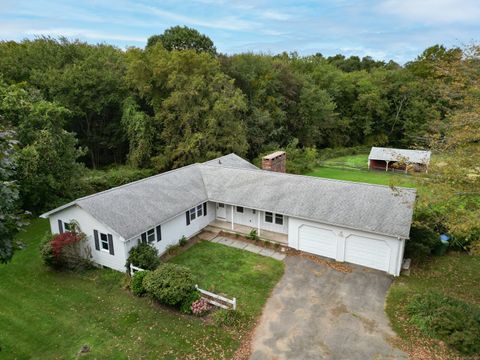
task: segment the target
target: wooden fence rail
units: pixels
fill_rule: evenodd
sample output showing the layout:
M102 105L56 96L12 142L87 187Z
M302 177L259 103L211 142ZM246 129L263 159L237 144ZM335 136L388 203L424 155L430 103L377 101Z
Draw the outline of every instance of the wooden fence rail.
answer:
M200 292L202 294L206 296L202 297L208 302L211 304L224 309L228 309L233 308L231 309L236 310L237 303L236 298L230 299L227 298L217 294L215 294L206 290L199 288L198 285L195 285L196 290Z
M130 276L133 276L135 272L140 271L145 271L144 269L137 267L131 264L129 265L130 269Z

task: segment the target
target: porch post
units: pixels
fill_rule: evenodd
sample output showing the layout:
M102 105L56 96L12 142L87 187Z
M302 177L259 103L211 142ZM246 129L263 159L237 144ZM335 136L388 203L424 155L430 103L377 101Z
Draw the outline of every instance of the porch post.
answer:
M257 226L257 235L259 236L261 235L260 232L261 231L260 226L261 215L259 214L262 212L258 211L257 210L258 215Z
M231 229L234 230L234 207L235 206L231 205Z

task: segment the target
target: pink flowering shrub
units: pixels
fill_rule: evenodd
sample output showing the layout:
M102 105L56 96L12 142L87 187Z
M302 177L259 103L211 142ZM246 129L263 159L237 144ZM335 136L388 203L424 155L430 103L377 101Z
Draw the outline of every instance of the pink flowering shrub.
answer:
M193 314L198 316L202 316L203 315L212 309L213 306L206 301L206 300L202 298L198 300L197 300L192 303L191 308Z

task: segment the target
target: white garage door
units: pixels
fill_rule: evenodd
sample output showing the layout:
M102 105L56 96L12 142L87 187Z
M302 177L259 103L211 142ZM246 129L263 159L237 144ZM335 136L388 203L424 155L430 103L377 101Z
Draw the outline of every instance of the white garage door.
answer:
M337 249L337 238L334 232L330 230L306 225L302 225L299 229L298 244L300 250L316 254L322 256L336 259Z
M345 261L350 263L357 264L376 269L386 271L388 272L390 259L390 249L386 242L366 237L354 235L352 235L346 238L345 251Z

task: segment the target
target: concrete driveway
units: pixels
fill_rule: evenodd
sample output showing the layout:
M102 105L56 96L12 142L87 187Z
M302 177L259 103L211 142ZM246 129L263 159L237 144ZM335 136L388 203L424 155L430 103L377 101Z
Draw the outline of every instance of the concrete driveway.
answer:
M388 339L395 336L389 325L384 309L385 296L392 280L384 273L352 265L352 273L344 273L334 270L326 265L318 264L301 256L290 256L285 259L285 274L276 287L264 310L260 323L253 336L251 360L268 359L363 359L407 359L406 354L390 345Z

